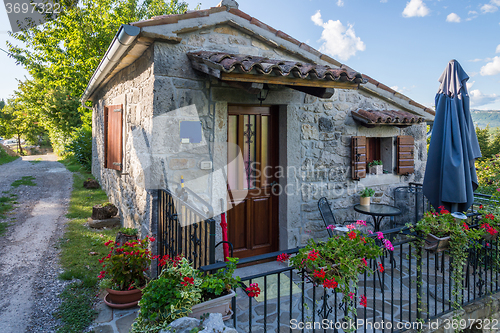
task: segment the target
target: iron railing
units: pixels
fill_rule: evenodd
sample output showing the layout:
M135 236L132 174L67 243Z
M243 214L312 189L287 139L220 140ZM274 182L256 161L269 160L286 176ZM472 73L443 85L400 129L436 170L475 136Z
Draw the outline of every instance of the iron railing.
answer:
M193 267L198 268L202 266L215 263L215 219L206 217L208 216L198 208L186 203L185 197L182 198L176 195L169 190L159 190L158 199L158 245L157 252L161 257L167 254L172 257L182 254L193 263ZM210 214L212 207L205 203L206 209Z
M411 235L405 227L384 232L385 237L394 240L394 251L369 263L375 271L379 261L385 268L384 272L370 275L364 274L360 276L354 301L357 306L357 315L355 321L364 320L356 332L400 332L417 328L453 310L453 280L451 276L451 259L448 252L429 252L417 246L418 237ZM237 295L233 300L232 307L234 313L231 323L239 332L343 332L340 328L346 313L346 304L342 303L342 294L312 284L305 275L291 267L278 267L274 270L263 272L242 278L242 287L236 289ZM463 272L462 305L464 306L485 296L499 291L499 257L497 240L487 242L483 240L480 247L471 249ZM262 294L256 298L248 297L243 289L252 283L258 283ZM250 258L243 259L239 262L247 264L264 259L273 259L282 251ZM224 262L200 268L205 272L224 268ZM359 299L361 295L367 296L367 307L360 306ZM315 322L310 330L299 323ZM291 254L297 252L299 248L284 251ZM328 330L322 325L327 322Z

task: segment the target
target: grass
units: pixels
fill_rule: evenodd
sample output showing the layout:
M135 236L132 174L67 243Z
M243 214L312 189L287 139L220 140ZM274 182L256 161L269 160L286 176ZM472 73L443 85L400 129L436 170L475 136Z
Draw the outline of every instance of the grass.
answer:
M7 213L13 208L13 204L17 203L15 200L17 199L17 195L11 194L7 196L0 196L0 218L5 218ZM0 236L3 236L6 232L9 225L9 223L5 222L0 222ZM5 192L9 193L8 191Z
M32 164L36 164L42 162L42 158L37 158L37 159L30 161L28 161Z
M11 156L6 153L1 147L0 149L0 165L2 165L13 161L17 159L19 157L17 156Z
M11 184L11 186L16 188L22 185L31 186L36 186L36 183L33 182L36 178L32 176L25 176L15 181Z
M56 315L61 319L62 325L57 332L66 333L81 332L92 323L95 313L93 306L98 289L98 276L102 267L98 260L109 252L103 242L114 238L118 229L108 230L97 230L91 229L84 225L91 214L93 206L107 202L107 195L101 189L83 189L83 181L90 177L74 160L66 159L61 161L73 174L73 187L67 217L71 219L68 223L65 234L59 245L61 249L60 260L64 272L59 277L64 280L78 279L66 287L61 297L63 301Z

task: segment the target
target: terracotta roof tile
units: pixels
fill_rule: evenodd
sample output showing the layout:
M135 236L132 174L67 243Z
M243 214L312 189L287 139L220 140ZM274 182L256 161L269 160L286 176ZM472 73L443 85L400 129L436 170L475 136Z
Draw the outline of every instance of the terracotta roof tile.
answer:
M287 34L280 30L275 34L276 36L284 39L294 44L298 45L302 44L300 42Z
M364 125L371 126L382 125L405 126L422 123L424 121L423 117L408 112L396 110L367 110L359 109L359 110L351 112L353 118Z
M274 75L298 77L304 79L308 78L312 79L359 83L365 82L361 74L354 71L348 71L344 69L334 68L327 66L301 62L272 59L257 56L229 54L221 52L201 51L197 52L192 52L187 54L194 66L201 64L205 65L214 69L228 73L234 71L247 73L254 70L258 73L267 75L273 73Z
M268 25L253 17L250 22L252 24L269 31L274 34L275 34L279 31L275 29Z
M251 21L252 17L249 15L240 10L235 8L232 8L228 11L231 13L249 21Z
M300 46L300 48L319 57L321 57L321 52L320 52L306 44L305 43L301 43Z

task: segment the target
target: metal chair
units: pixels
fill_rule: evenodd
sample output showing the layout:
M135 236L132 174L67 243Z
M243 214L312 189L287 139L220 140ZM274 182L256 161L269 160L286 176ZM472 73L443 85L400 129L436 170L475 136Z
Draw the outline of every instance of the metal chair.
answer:
M321 215L326 227L330 237L334 236L333 235L333 232L329 229L327 227L330 225L338 225L335 218L333 214L330 206L326 198L324 197L323 197L319 199L318 203L318 207ZM344 223L342 224L349 223L356 223L356 221L344 221Z

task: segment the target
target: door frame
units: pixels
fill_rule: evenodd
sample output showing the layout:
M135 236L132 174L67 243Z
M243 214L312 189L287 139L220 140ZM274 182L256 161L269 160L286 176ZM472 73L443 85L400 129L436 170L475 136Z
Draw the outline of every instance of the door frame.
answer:
M262 114L261 112L253 110L248 110L251 108L264 108L269 109L269 114L272 114L273 121L269 128L269 141L275 143L271 145L269 164L276 168L280 166L280 119L280 107L277 105L270 105L238 104L228 103L226 107L225 120L226 143L228 139L227 135L228 131L228 120L230 115L249 114ZM268 253L278 251L281 247L281 221L280 207L281 195L275 195L273 200L277 200L272 215L272 221L273 225L271 226L273 234L274 250ZM261 187L260 182L265 178L263 173L258 181L260 189ZM251 226L249 226L246 232L249 233ZM239 124L239 131L243 130L242 129ZM260 151L260 147L257 147L257 151ZM257 131L256 137L260 134ZM228 196L230 191L228 186ZM279 183L280 179L275 180ZM248 233L246 237L250 237ZM254 250L258 251L258 247ZM274 169L274 174L277 172ZM231 198L232 201L235 198Z

